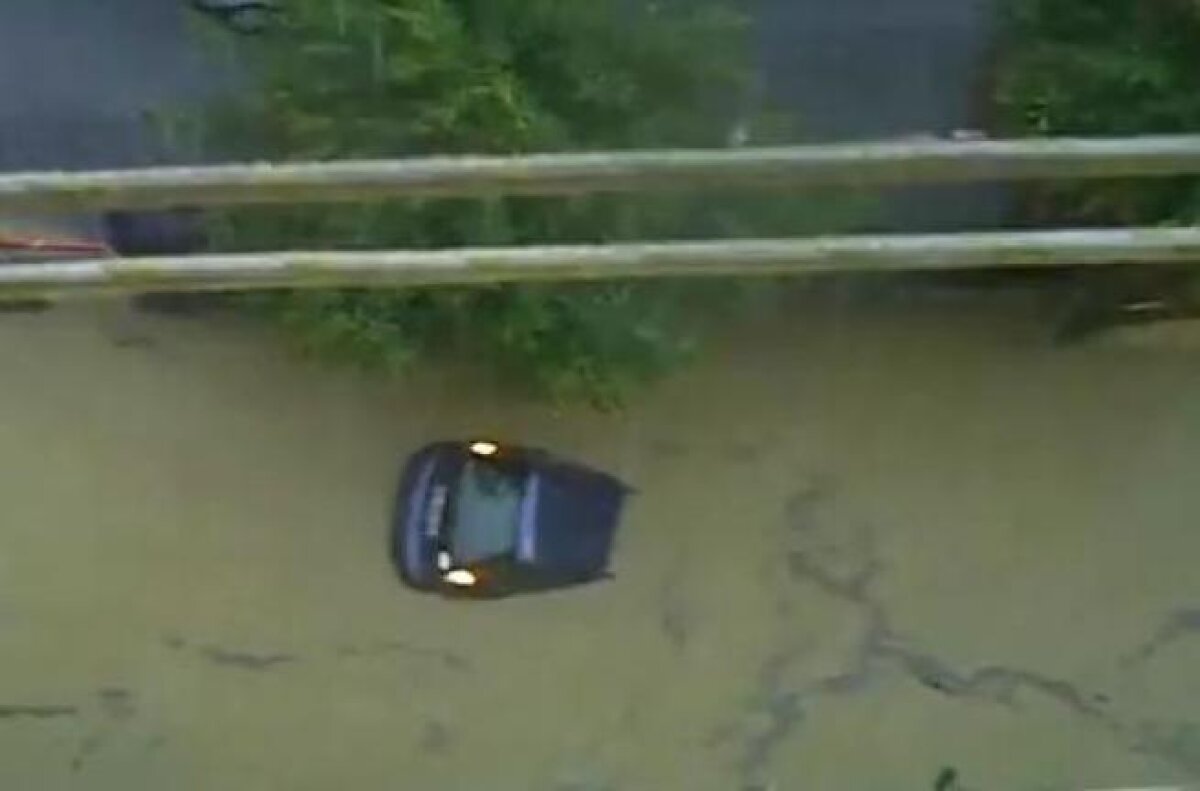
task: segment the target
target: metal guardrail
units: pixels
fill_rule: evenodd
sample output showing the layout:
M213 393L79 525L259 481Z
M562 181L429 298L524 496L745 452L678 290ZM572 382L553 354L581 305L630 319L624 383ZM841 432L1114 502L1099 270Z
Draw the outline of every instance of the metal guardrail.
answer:
M312 251L68 261L0 267L0 300L159 291L245 290L271 288L384 287L649 277L753 276L865 271L942 271L992 267L1040 268L1070 265L1102 266L1135 261L1148 264L1177 264L1200 260L1200 227L1012 232L673 243L360 252Z
M987 180L1095 178L1200 174L1200 135L1114 139L930 140L710 151L651 151L287 164L260 164L73 173L0 174L0 212L146 209L203 205L376 200L381 198L689 189L702 185L778 187L831 184L906 184ZM731 241L360 252L310 251L53 261L0 267L0 299L147 291L232 290L267 288L372 287L645 277L743 276L848 271L945 270L996 267L1098 266L1121 263L1172 264L1200 262L1200 228L1136 228Z
M469 157L279 164L266 163L69 173L0 173L0 213L15 210L49 212L112 209L147 209L187 206L374 200L387 197L419 198L508 194L576 194L593 192L689 189L704 186L794 187L804 185L867 185L1043 179L1073 179L1200 174L1200 134L1107 139L1073 138L1002 140L914 140L766 148L569 153L503 157Z

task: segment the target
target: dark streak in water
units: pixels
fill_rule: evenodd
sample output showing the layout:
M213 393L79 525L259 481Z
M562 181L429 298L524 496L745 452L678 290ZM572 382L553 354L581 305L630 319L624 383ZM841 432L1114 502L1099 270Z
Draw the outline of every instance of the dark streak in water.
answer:
M106 687L98 690L97 695L101 714L115 723L121 723L132 718L137 713L133 694L130 690L118 687ZM112 732L111 728L94 731L82 740L70 763L71 773L80 773L94 756L102 749L107 738Z
M116 720L126 720L132 718L137 711L132 692L123 688L110 687L98 690L97 694L102 712L107 716Z
M759 461L763 454L763 449L760 444L751 442L731 442L723 446L721 450L722 456L730 462L744 464L750 464Z
M935 656L911 648L898 643L892 643L882 648L881 654L892 659L916 681L929 688L949 696L978 698L1009 706L1015 706L1018 692L1025 690L1036 692L1056 702L1078 715L1095 719L1104 717L1104 710L1098 703L1106 696L1085 693L1069 682L1026 670L999 665L986 666L967 674L960 673Z
M959 788L958 777L958 771L953 767L943 767L936 776L933 785L933 791L954 791Z
M254 671L266 671L298 660L295 655L283 653L255 653L244 651L226 649L218 646L206 646L201 649L201 655L215 664Z
M441 755L450 751L454 741L454 735L451 729L444 723L437 721L429 721L424 726L421 737L421 747L424 753Z
M1141 721L1134 731L1134 742L1131 749L1136 752L1157 757L1164 757L1183 768L1193 777L1200 778L1200 723L1190 722L1169 722Z
M667 575L661 589L661 609L659 617L659 627L666 639L677 652L683 652L689 644L693 625L693 615L685 596L682 595L681 562L677 561Z
M145 349L154 348L157 344L156 340L152 337L146 334L131 332L122 332L113 334L112 339L113 344L119 348L128 349Z
M829 485L817 481L805 487L788 504L789 543L784 554L791 579L860 609L865 622L862 638L842 671L790 690L781 682L782 670L790 660L777 657L764 665L752 714L767 724L744 736L739 767L744 780L760 779L775 751L802 718L810 699L860 693L882 667L894 667L916 682L944 696L981 700L1005 706L1016 706L1021 692L1036 694L1113 735L1133 751L1152 755L1200 777L1200 725L1189 722L1124 722L1108 710L1109 696L1100 692L1083 690L1069 681L1022 668L993 664L965 672L938 656L913 645L894 631L884 602L871 590L883 568L869 530L861 540L839 538L821 511L830 496ZM1187 609L1174 612L1151 638L1127 659L1127 663L1142 662L1173 641L1200 631L1200 610Z
M677 459L686 455L690 452L690 448L685 444L669 439L658 439L652 440L648 443L648 448L651 454L656 457L662 459Z
M775 751L791 734L800 723L804 717L802 693L783 688L781 676L790 661L787 657L776 657L765 664L760 685L759 700L754 709L754 713L765 720L765 725L745 739L738 764L740 773L744 778L756 777L764 770Z
M72 773L80 773L85 767L87 763L99 750L102 745L103 739L101 733L93 733L82 741L79 748L71 761L70 766Z
M219 645L200 645L194 646L186 640L176 635L167 635L162 638L163 645L172 650L181 651L194 647L199 654L213 664L254 671L268 671L282 665L298 661L299 657L293 654L278 652L256 652L230 649Z
M684 604L676 598L668 597L664 602L662 611L659 621L660 628L667 640L678 653L686 649L690 637L689 618Z
M77 716L79 712L77 706L63 705L33 705L11 704L0 704L0 720L7 719L36 719L41 720L62 717L70 717Z
M391 654L397 654L419 659L434 661L447 669L459 672L465 672L471 670L471 664L468 658L456 652L424 646L401 640L381 641L365 645L343 645L336 650L337 655L344 658L353 658L374 657Z
M1133 652L1122 660L1122 666L1128 668L1148 661L1172 643L1188 635L1200 635L1200 608L1183 608L1170 613L1151 637Z

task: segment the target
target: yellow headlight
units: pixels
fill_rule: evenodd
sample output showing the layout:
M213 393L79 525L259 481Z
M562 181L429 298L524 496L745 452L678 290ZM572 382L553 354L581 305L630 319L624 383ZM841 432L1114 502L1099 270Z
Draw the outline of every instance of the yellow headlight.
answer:
M466 569L456 569L446 572L443 579L448 583L460 587L470 587L474 586L477 580L475 574Z
M500 448L496 443L488 441L477 441L472 443L469 447L470 452L475 455L483 457L489 457L494 456L499 453Z

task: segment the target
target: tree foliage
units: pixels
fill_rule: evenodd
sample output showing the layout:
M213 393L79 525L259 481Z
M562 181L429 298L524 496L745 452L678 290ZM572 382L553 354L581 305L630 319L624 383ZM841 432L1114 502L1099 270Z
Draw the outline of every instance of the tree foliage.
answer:
M674 146L723 146L750 82L747 21L725 0L290 0L277 28L256 43L251 56L261 88L235 104L215 108L208 121L210 140L226 155L287 160ZM657 375L685 356L691 344L687 317L698 296L694 285L620 282L600 285L522 286L369 292L352 290L275 294L255 302L293 329L308 349L373 368L401 369L423 355L467 352L489 361L508 377L556 399L585 399L600 406L615 406L632 387ZM789 207L743 196L679 195L654 197L604 196L565 199L503 198L484 200L391 201L368 205L246 209L220 214L213 223L218 246L245 249L320 247L433 247L567 241L585 242L761 233L798 225Z
M1006 133L1049 135L1130 135L1154 133L1193 133L1200 128L1200 4L1193 0L1011 0L997 93ZM1046 187L1039 190L1039 212L1056 221L1136 224L1166 222L1192 222L1200 217L1200 183L1194 177L1151 181L1119 181Z

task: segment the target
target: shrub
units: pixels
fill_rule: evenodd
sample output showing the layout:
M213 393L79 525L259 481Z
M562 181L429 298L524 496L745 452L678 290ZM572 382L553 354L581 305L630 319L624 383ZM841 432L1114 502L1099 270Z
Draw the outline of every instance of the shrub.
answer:
M1124 135L1195 132L1200 126L1200 4L1193 0L1011 0L1007 15L1007 34L998 78L997 100L1006 133L1046 135ZM1038 216L1049 221L1133 224L1194 221L1200 217L1200 183L1194 177L1148 181L1118 180L1081 185L1057 185L1038 189Z
M261 88L250 97L214 109L206 123L209 142L227 155L279 159L386 157L428 154L723 145L749 85L747 21L723 0L290 0L276 30L256 42L251 57ZM602 407L617 406L628 392L684 359L693 342L688 327L689 306L713 288L656 282L621 282L597 285L537 285L382 291L348 290L284 293L255 297L253 304L294 330L307 350L372 368L401 369L429 353L472 353L496 365L505 377L556 399L583 399ZM212 222L217 247L243 249L318 247L432 247L574 241L588 242L776 232L800 226L794 204L738 195L675 195L538 199L391 201L366 205L250 209L220 214ZM813 214L807 224L825 224L830 216Z

